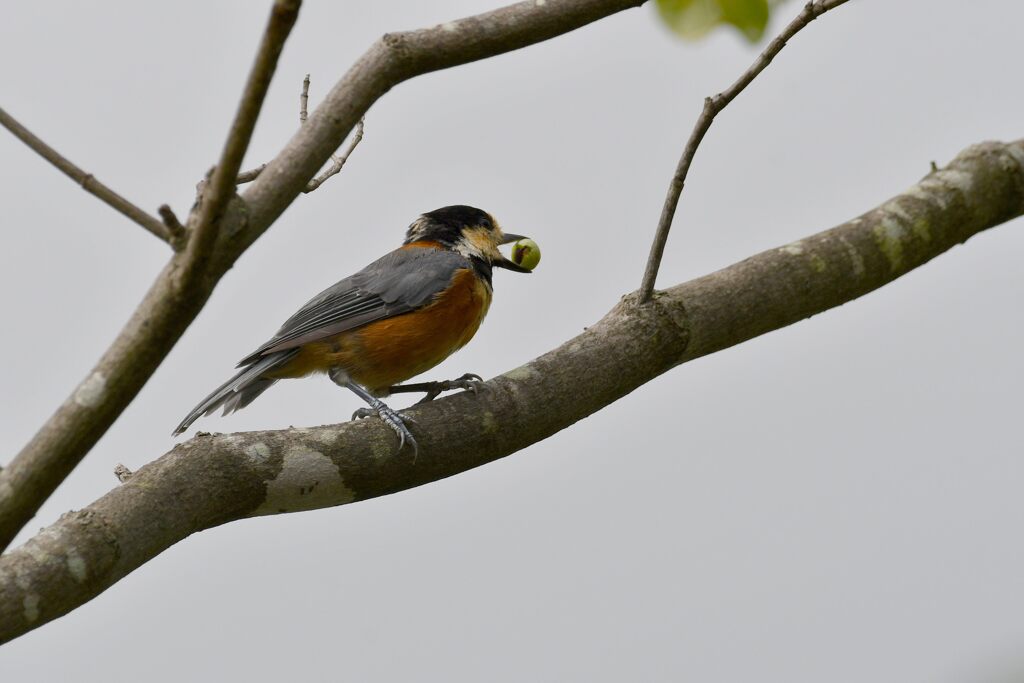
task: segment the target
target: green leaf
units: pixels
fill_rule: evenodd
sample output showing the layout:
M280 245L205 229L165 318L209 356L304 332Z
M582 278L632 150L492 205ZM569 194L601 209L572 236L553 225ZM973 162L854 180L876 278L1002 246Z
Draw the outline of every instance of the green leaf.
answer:
M769 18L769 0L657 0L658 11L665 22L674 32L688 40L698 40L719 25L728 24L737 27L750 42L756 42L762 37Z
M768 0L717 0L722 9L722 18L724 22L731 24L740 30L750 42L756 42L761 38L767 25L769 14Z

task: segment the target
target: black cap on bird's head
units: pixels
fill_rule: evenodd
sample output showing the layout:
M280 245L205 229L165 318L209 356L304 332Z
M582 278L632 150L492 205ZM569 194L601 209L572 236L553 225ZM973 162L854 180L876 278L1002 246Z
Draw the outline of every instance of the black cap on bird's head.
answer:
M481 209L464 205L454 205L440 208L422 215L409 226L404 244L423 242L436 242L469 258L477 258L492 266L527 273L532 272L503 257L497 246L524 239L523 236L504 232L491 215Z

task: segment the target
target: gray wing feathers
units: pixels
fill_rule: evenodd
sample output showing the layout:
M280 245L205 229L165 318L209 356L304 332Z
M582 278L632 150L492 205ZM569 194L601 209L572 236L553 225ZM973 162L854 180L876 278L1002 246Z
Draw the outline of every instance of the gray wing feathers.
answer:
M238 367L250 365L266 354L292 348L379 320L415 310L427 303L449 284L456 270L472 266L466 258L452 251L424 248L394 250L354 275L339 282L317 295L285 322L275 336L239 363Z

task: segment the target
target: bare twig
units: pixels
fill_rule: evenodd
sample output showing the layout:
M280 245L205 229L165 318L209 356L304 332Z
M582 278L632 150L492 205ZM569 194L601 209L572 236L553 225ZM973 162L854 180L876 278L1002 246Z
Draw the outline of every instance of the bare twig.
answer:
M306 106L309 102L309 73L302 81L302 91L299 95L299 125L305 124L307 115ZM234 184L241 185L256 179L266 166L266 164L261 164L255 168L240 172L238 178L234 179Z
M0 642L13 638L85 603L170 546L193 533L240 518L348 504L435 481L514 453L579 421L674 367L799 321L880 288L977 233L1024 213L1024 142L989 143L968 148L948 167L857 219L783 247L772 249L700 278L671 288L658 297L658 307L638 306L631 295L582 334L520 368L487 382L495 390L457 395L411 408L422 453L417 463L398 449L396 436L380 421L366 420L304 429L211 435L193 439L138 470L130 480L82 510L68 514L0 561Z
M4 110L0 108L0 123L21 141L79 184L84 189L157 237L169 243L172 241L172 236L160 221L126 199L68 160L32 133Z
M235 191L237 176L284 44L297 18L301 0L275 0L254 64L246 83L241 100L218 164L203 194L187 249L187 258L183 273L186 280L195 273L203 273L216 239L221 215Z
M310 74L307 73L303 80L302 90L300 94L300 106L299 117L300 125L305 124L308 116L308 96L310 85Z
M268 166L265 163L257 167L240 173L239 174L236 180L236 184L242 184L250 182L256 179L263 170Z
M226 241L207 275L183 291L178 273L187 254L178 252L158 277L121 332L86 378L0 474L0 548L4 548L128 406L204 306L216 283L238 258L273 223L329 159L330 151L339 148L372 104L395 85L422 74L490 57L547 40L639 4L644 0L560 0L540 4L528 1L427 29L385 36L371 47L338 84L268 167L273 171L261 175L238 202L229 203L222 221L232 220L240 227L232 240Z
M651 298L676 209L690 165L703 138L713 122L715 116L749 85L771 62L785 46L788 40L820 15L843 4L849 0L817 0L807 3L799 14L779 35L775 37L747 70L728 88L715 96L706 98L700 115L687 142L672 179L662 210L639 291L639 301L646 304Z
M301 125L305 123L308 115L307 109L308 103L308 95L310 84L310 74L306 74L304 78L300 98L299 120ZM251 170L240 172L235 182L238 185L251 182L257 178L262 171L266 168L267 164L265 163Z
M301 191L304 193L309 193L317 189L321 184L334 175L340 172L351 154L361 141L364 133L364 120L360 119L358 123L353 137L348 147L344 153L339 156L332 154L330 157L333 163L319 175L308 183L306 187Z
M328 179L341 171L354 149L361 142L364 132L364 119L360 119L357 125L354 136L345 152L339 156L333 152L330 156L331 165L306 185L302 192L309 193L317 189ZM308 117L308 102L310 83L310 75L306 74L303 81L303 86L300 95L300 106L299 115L300 125L305 124ZM264 164L256 168L240 173L237 179L237 184L243 184L255 180L268 165Z
M170 242L175 251L178 251L184 247L187 239L187 231L169 205L164 204L157 208L159 214L170 235Z

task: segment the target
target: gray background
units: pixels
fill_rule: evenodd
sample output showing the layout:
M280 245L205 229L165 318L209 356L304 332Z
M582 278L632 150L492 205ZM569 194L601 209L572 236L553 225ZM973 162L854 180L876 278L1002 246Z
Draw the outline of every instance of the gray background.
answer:
M6 681L355 680L600 680L939 681L1008 680L1024 671L1024 557L1020 405L1024 231L1018 222L982 235L875 294L782 331L677 369L574 427L501 462L423 488L347 507L233 523L183 541L84 607L0 649L0 678ZM417 213L451 203L474 203L494 213L508 230L533 235L544 248L544 262L531 277L498 272L494 307L475 341L428 377L501 373L555 346L600 317L622 294L637 287L667 181L704 96L730 84L757 52L727 30L695 45L677 42L646 6L537 47L414 80L389 93L368 114L366 138L341 176L296 203L223 280L209 305L134 403L20 538L111 489L116 462L136 468L172 447L170 429L306 298L393 247ZM1023 136L1019 2L852 2L812 25L718 121L697 157L659 283L680 282L849 219L897 193L972 142ZM0 29L1 105L63 153L147 209L168 201L184 216L196 182L217 157L265 18L268 2L6 3ZM8 460L88 371L167 258L167 247L80 190L4 132L0 136L2 375L0 450ZM246 165L268 160L294 131L301 78L313 72L312 104L381 32L429 25L493 7L494 1L307 3L284 54ZM322 379L283 383L235 417L200 420L199 429L227 431L328 423L345 419L359 401ZM772 32L799 9L790 2L779 9Z

